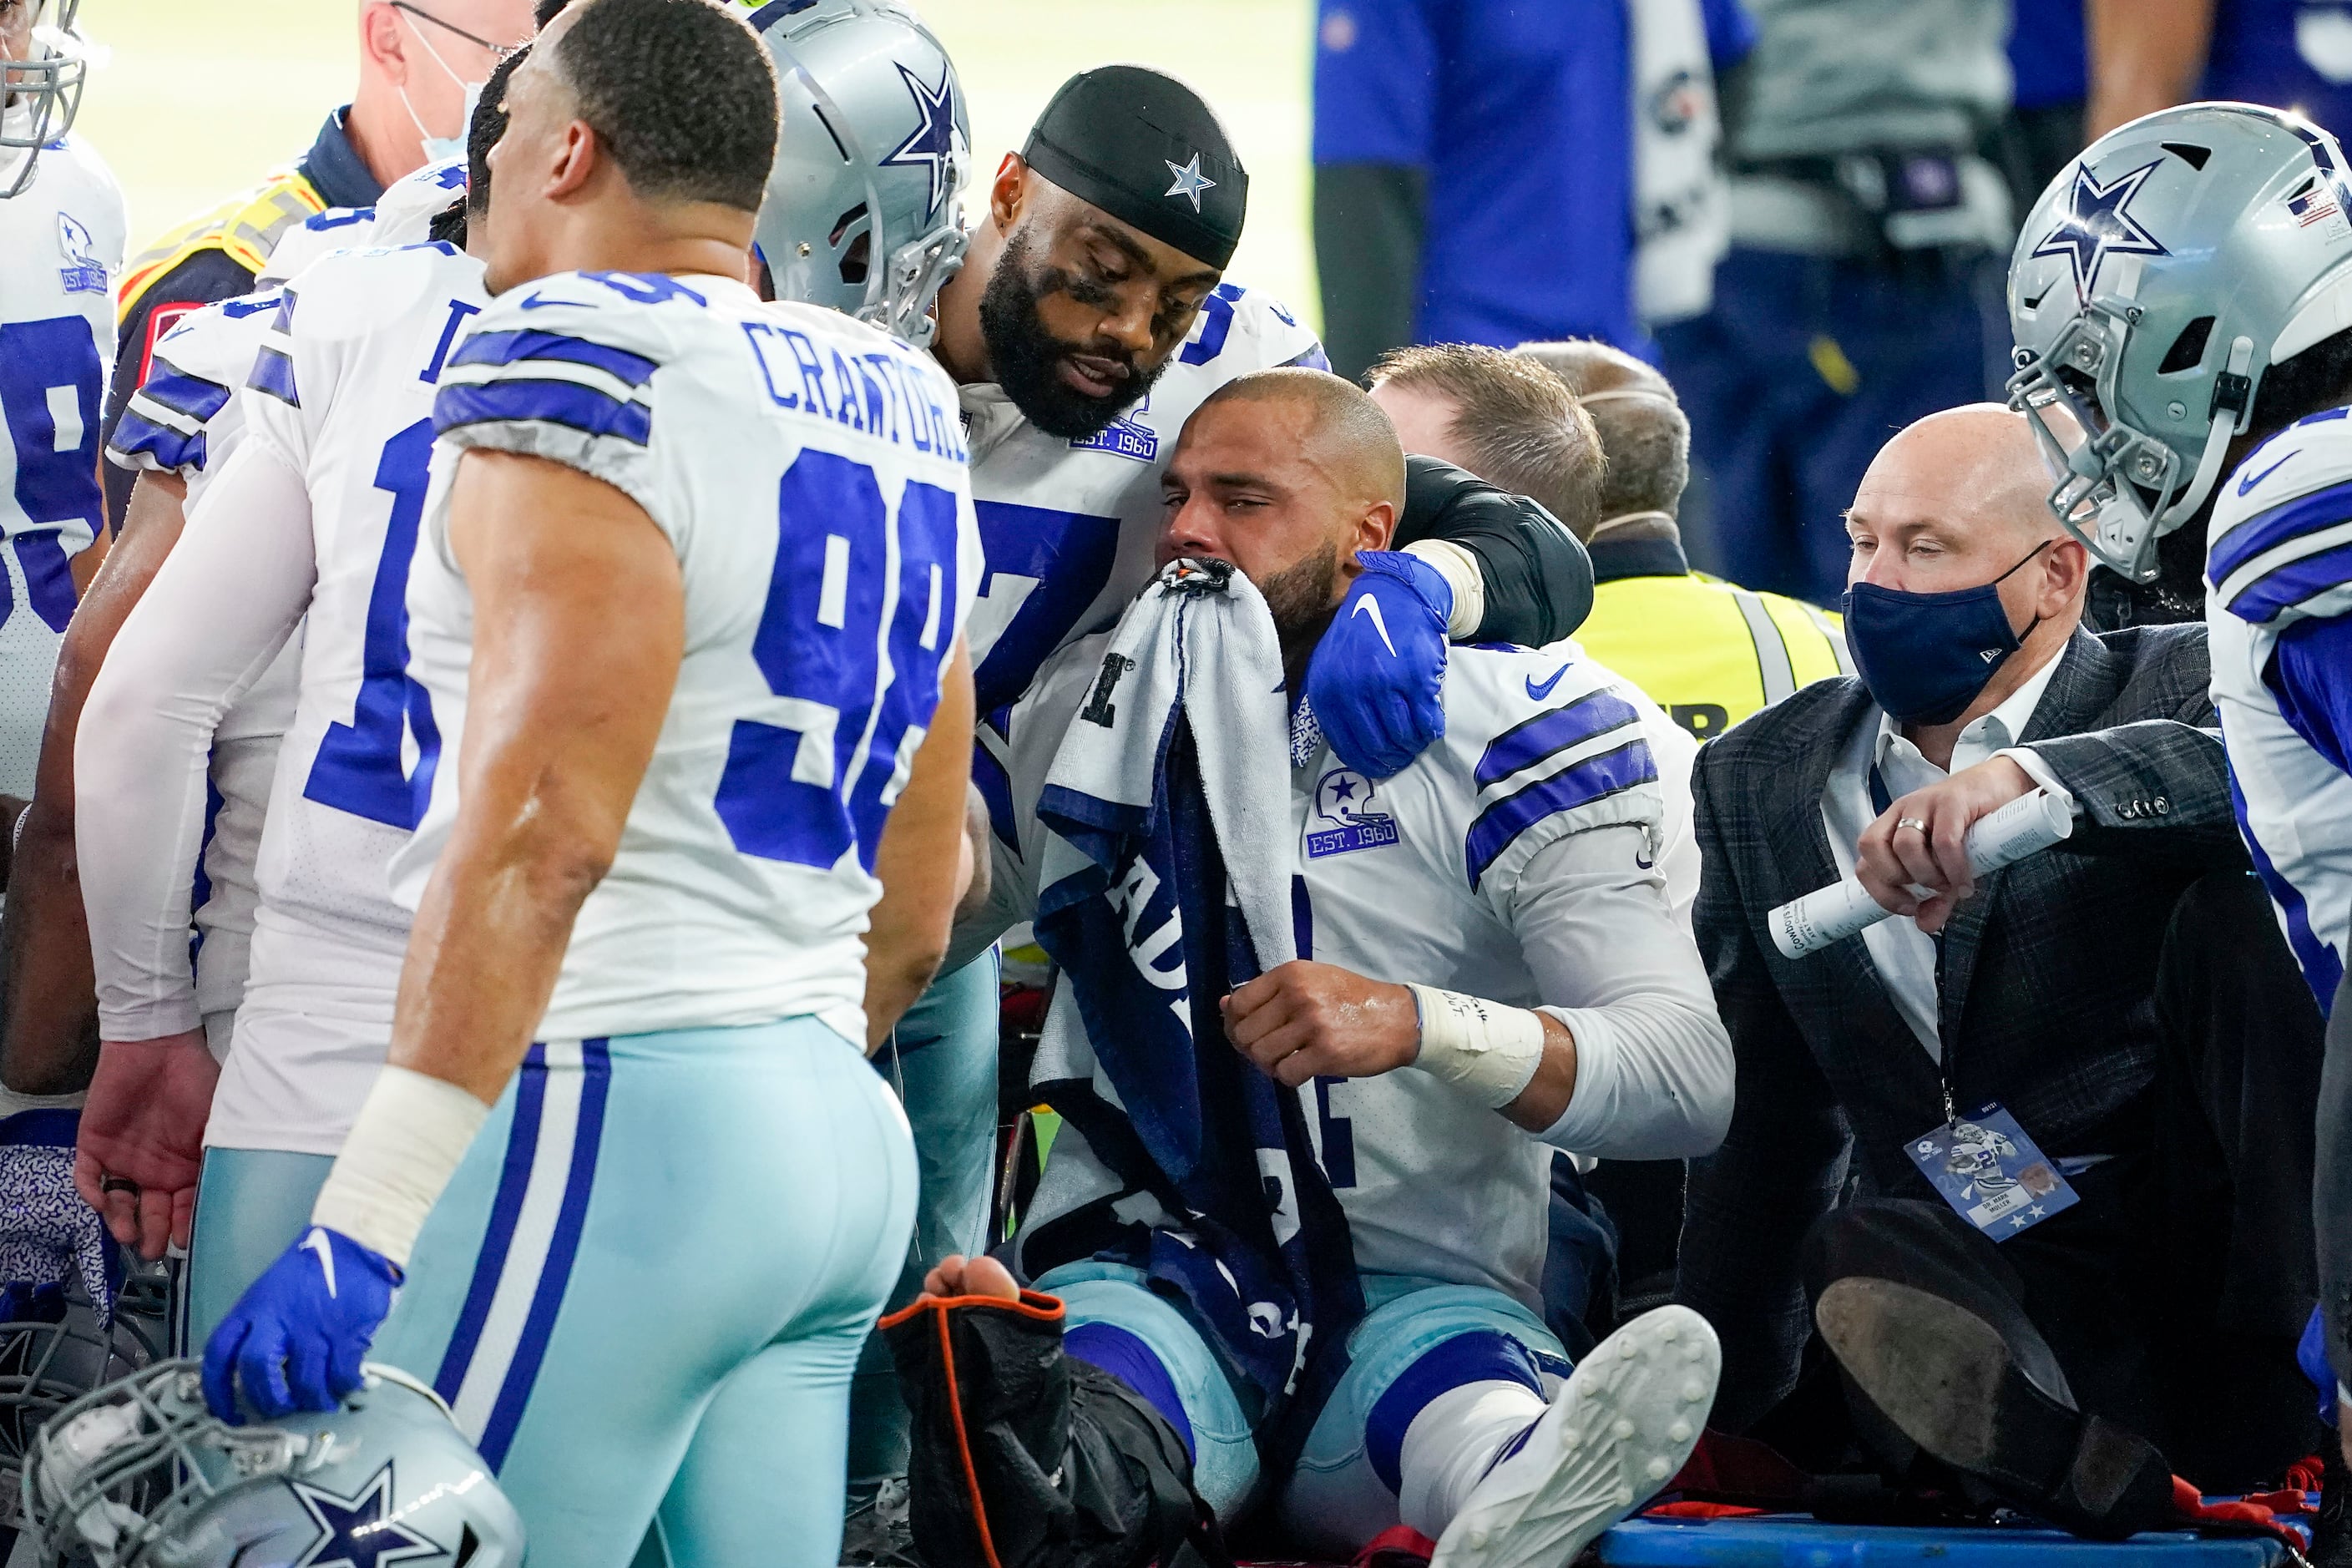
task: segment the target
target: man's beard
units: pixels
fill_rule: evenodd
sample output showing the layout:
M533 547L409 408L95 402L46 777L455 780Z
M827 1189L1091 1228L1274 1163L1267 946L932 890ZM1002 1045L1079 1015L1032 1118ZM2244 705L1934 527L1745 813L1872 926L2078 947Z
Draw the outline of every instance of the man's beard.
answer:
M1319 550L1256 584L1276 625L1286 662L1318 641L1334 611L1339 574L1338 544L1328 540Z
M1063 288L1063 275L1050 268L1034 285L1029 280L1027 238L1017 236L1007 247L990 279L979 306L981 326L995 379L1013 403L1036 428L1051 436L1076 441L1098 434L1145 395L1169 362L1144 372L1133 355L1109 343L1070 344L1050 334L1038 310L1038 300ZM1090 396L1067 384L1058 373L1066 357L1080 352L1123 363L1128 373L1108 395Z

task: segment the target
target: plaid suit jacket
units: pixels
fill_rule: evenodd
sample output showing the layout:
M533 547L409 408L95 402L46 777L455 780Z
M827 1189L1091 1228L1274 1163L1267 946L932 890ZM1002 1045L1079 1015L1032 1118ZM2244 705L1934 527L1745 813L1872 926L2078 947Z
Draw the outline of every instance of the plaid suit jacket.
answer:
M1792 962L1773 946L1765 921L1771 908L1837 879L1820 803L1832 767L1857 725L1878 718L1861 681L1844 677L1811 684L1702 749L1693 780L1704 873L1694 923L1737 1058L1735 1117L1721 1150L1691 1168L1677 1294L1718 1329L1727 1360L1717 1424L1739 1430L1790 1388L1810 1326L1800 1279L1800 1242L1835 1201L1853 1162L1864 1191L1935 1198L1904 1146L1943 1119L1937 1065L1895 1010L1859 939ZM2000 1099L2051 1155L2122 1152L2143 1146L2158 1052L2152 996L2159 950L2177 896L2200 874L2249 865L2233 818L2201 625L2074 634L2023 736L2081 805L2074 835L2059 847L1982 879L1947 928L1939 1014L1960 1107Z

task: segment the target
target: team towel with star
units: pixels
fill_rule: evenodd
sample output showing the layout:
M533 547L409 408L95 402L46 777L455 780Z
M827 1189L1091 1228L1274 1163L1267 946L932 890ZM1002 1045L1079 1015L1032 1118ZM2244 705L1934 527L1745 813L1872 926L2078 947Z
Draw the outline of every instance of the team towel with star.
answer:
M1220 1000L1233 987L1294 956L1286 702L1276 629L1258 591L1223 563L1173 563L1125 614L1048 772L1037 813L1049 834L1041 850L1037 938L1065 973L1042 1038L1032 1083L1085 1142L1067 1163L1060 1147L1034 1212L1052 1216L1023 1237L1020 1263L1034 1276L1062 1263L1107 1257L1133 1264L1187 1301L1271 1408L1293 1384L1312 1344L1339 1342L1361 1308L1346 1222L1314 1152L1298 1096L1259 1071L1224 1041Z

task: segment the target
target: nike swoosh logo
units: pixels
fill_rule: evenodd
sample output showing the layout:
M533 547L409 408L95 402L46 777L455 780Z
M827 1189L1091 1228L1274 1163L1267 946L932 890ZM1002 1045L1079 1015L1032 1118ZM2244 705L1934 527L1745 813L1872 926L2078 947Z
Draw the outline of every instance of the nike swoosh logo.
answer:
M335 1267L331 1245L323 1228L313 1226L306 1236L300 1245L302 1249L312 1252L320 1261L328 1295L332 1300L338 1295Z
M1360 616L1369 612L1382 641L1392 658L1396 656L1396 650L1384 623L1384 618L1377 599L1367 595L1358 598L1350 616Z
M2286 454L2261 473L2243 477L2240 479L2236 492L2242 499L2298 453L2299 449Z
M1525 679L1526 690L1530 700L1540 701L1547 698L1563 676L1570 666L1564 665L1539 685L1532 676Z

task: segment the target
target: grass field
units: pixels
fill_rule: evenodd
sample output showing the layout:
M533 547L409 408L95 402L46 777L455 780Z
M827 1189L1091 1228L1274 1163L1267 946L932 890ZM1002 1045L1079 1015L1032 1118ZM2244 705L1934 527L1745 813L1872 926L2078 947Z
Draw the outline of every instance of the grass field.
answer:
M1253 176L1249 225L1231 275L1314 313L1313 268L1307 236L1307 87L1313 7L1304 0L929 0L921 9L953 55L971 106L979 188L1066 76L1094 64L1134 60L1181 74L1218 106ZM92 77L79 124L111 163L127 192L133 250L178 220L252 184L263 171L306 148L327 110L347 99L355 70L355 0L84 0L82 27L112 52L110 64Z

